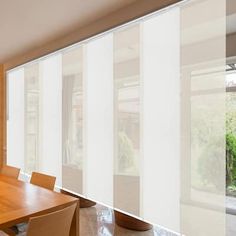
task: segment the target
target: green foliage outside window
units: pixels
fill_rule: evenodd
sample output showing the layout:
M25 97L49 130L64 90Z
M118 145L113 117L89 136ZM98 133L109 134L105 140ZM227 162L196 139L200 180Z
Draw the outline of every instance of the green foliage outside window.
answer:
M123 173L128 172L136 172L136 170L131 169L134 168L135 164L135 160L134 148L132 142L125 132L121 132L123 131L119 132L118 154L119 172Z
M227 194L236 196L236 94L234 93L229 93L227 94L226 111L226 180Z
M219 113L219 119L223 118L222 114L222 110L216 111L217 107L212 108L213 113L211 113L211 109L207 109L210 105L206 103L206 105L200 101L195 103L192 101L194 108L192 111L192 148L191 158L192 164L192 187L199 190L214 192L218 192L222 187L222 165L225 165L226 175L226 190L228 195L236 196L236 93L232 93L228 92L226 95L226 111L225 115L226 123L225 146L222 142L222 135L225 130L215 130L218 117L214 115ZM225 156L223 151L225 149L226 159L224 159ZM210 102L210 96L208 99L208 103Z
M230 188L235 189L231 187L233 187L236 186L236 137L234 134L230 133L226 134L226 184L230 191Z

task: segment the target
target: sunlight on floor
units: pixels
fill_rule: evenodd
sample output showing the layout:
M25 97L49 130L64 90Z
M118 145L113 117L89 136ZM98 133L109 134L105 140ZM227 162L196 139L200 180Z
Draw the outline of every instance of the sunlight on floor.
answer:
M143 232L134 231L125 229L118 226L114 223L114 218L113 211L110 209L106 207L97 204L95 207L80 209L80 231L82 236L137 236L175 236L175 234L168 232L163 229L156 227L155 227L151 230Z

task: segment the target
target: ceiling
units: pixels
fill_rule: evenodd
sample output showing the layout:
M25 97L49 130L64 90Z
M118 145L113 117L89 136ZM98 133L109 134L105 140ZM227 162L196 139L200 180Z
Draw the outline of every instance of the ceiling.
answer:
M56 39L71 33L83 26L93 22L138 0L39 0L0 0L1 5L0 10L0 64L9 60L16 56L37 48ZM227 33L231 34L236 32L236 0L227 0Z
M84 26L119 9L136 1L137 0L39 0L41 1L33 0L0 0L0 49L0 63L2 63L17 55L38 47L57 38L73 32L80 27Z

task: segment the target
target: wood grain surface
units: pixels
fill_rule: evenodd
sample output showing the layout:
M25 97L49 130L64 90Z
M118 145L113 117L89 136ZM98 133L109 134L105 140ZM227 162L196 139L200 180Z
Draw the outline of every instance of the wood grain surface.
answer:
M36 216L52 212L61 209L74 203L78 203L78 206L73 218L70 236L79 236L79 216L78 211L79 209L78 199L71 196L66 195L42 188L32 184L23 182L7 176L0 175L0 230L14 225L19 223L28 221L30 217Z

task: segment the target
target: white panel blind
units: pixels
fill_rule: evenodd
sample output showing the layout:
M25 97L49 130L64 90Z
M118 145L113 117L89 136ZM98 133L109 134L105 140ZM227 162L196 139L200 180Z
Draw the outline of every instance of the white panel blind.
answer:
M63 53L62 56L63 87L63 93L62 136L63 163L62 170L62 184L63 188L74 192L78 194L83 194L83 179L84 145L84 114L83 107L84 109L83 100L83 81L84 77L83 72L83 46L75 47L70 50Z
M10 73L7 79L8 95L8 103L7 138L7 164L21 168L22 171L24 171L24 68L20 68Z
M61 119L62 115L62 81L61 58L61 54L44 59L41 63L41 78L40 80L42 89L41 100L41 140L41 157L39 166L39 170L43 172L57 177L57 185L61 186L61 180L62 158L62 123Z
M86 175L85 179L86 183L86 194L88 197L112 206L113 204L113 79L113 37L111 33L101 38L90 42L86 45L85 72L85 108L86 112L85 117L86 121L85 123L86 167Z
M119 210L119 209L135 216L140 216L140 192L141 188L140 179L141 166L140 165L141 155L140 148L142 144L140 142L140 69L140 41L141 35L140 24L135 24L114 33L114 79L114 156L114 208Z
M148 20L143 23L143 157L143 213L145 219L159 224L174 231L179 232L179 216L180 212L179 205L179 191L180 185L179 180L180 168L179 164L180 158L180 87L179 58L179 9L177 8Z
M232 133L228 131L231 125L231 119L225 111L226 100L225 99L225 76L226 62L225 58L226 52L226 35L225 0L207 0L203 1L190 1L181 8L181 87L182 99L181 152L181 232L185 235L197 236L202 235L207 235L222 236L226 235L225 225L226 214L225 203L227 202L226 191L226 170L230 164L228 153L229 147L229 140L226 140L227 135Z
M33 63L8 72L7 163L21 168L23 172L30 174L33 170L56 176L58 186L126 213L188 236L224 236L225 224L225 109L225 80L224 76L225 64L225 17L224 0L206 0L185 2L181 5L170 8L131 24L91 39Z

